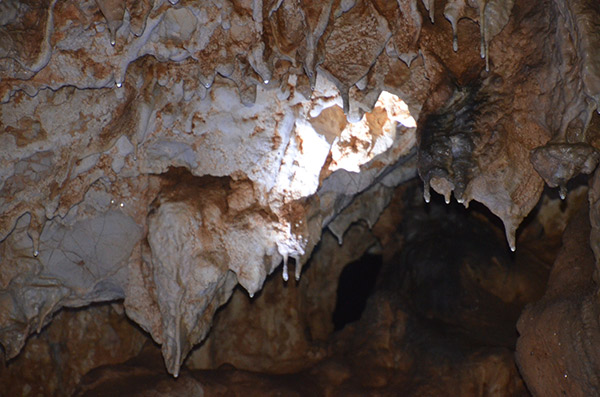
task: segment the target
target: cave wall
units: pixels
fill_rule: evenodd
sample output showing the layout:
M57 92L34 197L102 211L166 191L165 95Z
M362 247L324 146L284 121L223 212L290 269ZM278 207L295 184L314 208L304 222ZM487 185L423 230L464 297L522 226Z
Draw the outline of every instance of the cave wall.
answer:
M0 4L0 271L0 340L7 358L17 357L30 333L41 330L59 309L123 298L125 312L160 344L168 371L176 376L189 351L207 336L216 309L228 301L238 283L252 297L260 292L265 280L283 262L282 278L288 280L288 257L297 279L326 227L341 241L351 224L363 218L371 227L392 199L394 187L418 174L425 183L424 200L431 200L430 190L468 206L472 200L482 203L503 221L509 247L517 249L516 229L537 204L545 183L566 195L568 181L580 173L594 173L598 160L598 106L600 99L600 5L590 0L496 1L327 1L321 4L299 1L221 1L217 2L88 0L77 2L49 1L7 1ZM591 248L597 253L597 189L591 189ZM234 304L243 306L246 298L233 296Z

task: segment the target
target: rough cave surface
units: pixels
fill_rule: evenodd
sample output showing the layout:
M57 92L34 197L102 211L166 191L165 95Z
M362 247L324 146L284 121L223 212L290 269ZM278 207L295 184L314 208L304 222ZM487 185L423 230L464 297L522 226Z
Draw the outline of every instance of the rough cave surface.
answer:
M600 395L600 308L599 304L600 216L600 3L594 0L323 0L222 0L207 2L179 0L7 0L0 2L0 296L0 395L449 395Z

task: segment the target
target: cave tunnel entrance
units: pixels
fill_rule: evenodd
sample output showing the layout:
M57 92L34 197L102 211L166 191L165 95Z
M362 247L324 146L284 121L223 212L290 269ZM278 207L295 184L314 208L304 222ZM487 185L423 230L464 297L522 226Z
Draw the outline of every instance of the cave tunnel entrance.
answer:
M359 259L349 264L345 267L340 275L337 292L335 309L332 316L335 331L341 330L348 324L359 320L366 306L369 297L375 289L376 282L383 263L382 256L367 253Z

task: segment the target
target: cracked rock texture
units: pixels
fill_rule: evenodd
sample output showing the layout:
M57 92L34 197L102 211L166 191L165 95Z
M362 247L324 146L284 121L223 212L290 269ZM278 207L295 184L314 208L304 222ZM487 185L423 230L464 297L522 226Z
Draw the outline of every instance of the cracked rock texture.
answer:
M207 337L215 312L233 296L231 305L246 316L252 303L247 299L260 293L266 278L283 262L281 276L287 281L292 263L297 280L327 227L340 242L358 220L372 227L393 198L395 188L418 173L425 185L424 200L432 200L430 190L468 206L472 200L483 204L503 222L509 247L517 249L517 228L538 203L546 182L566 198L569 181L579 174L594 174L599 159L600 137L600 5L594 0L437 0L328 0L320 3L296 0L221 0L213 2L149 0L5 1L0 4L0 341L7 359L16 358L31 333L42 330L62 307L83 307L96 302L123 300L125 313L160 344L167 370L176 377L188 353ZM281 353L293 371L297 346L307 346L304 337L268 324L267 313L253 319L296 347L276 352L259 345L240 354L240 365L272 370L275 356ZM239 341L222 337L241 320L223 315L214 325L220 331L197 352L193 362L209 366L228 361ZM274 307L272 316L290 316L290 321L306 327L317 340L331 331L317 321L333 309L319 306L300 283L290 299L309 311L291 315ZM346 262L320 258L309 283L334 279ZM597 187L590 189L590 247L599 261ZM282 293L274 286L262 293L275 299ZM224 347L210 353L210 345L221 339Z

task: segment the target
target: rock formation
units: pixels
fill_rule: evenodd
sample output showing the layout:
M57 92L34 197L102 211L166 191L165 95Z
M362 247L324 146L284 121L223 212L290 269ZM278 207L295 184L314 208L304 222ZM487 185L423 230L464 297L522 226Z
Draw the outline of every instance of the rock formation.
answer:
M567 200L569 181L581 174L593 174L589 194L589 226L577 240L580 245L589 241L588 270L576 280L555 276L570 254L568 236L556 261L546 296L521 317L518 365L531 393L544 395L552 383L535 383L555 375L558 350L548 350L544 367L523 356L534 325L570 298L569 286L582 285L590 293L583 298L590 319L598 308L596 279L592 277L600 262L599 163L600 155L600 6L595 0L396 0L328 0L323 2L272 0L195 2L184 0L84 0L79 2L5 0L0 5L0 340L6 360L17 360L31 334L42 332L62 308L81 308L103 302L122 302L124 313L160 345L167 371L176 377L192 348L206 341L190 358L190 368L214 368L226 363L242 369L281 373L313 370L327 379L329 372L353 374L352 364L337 361L330 322L338 279L344 267L370 250L382 252L385 268L415 236L388 220L378 221L383 211L413 199L396 189L418 175L424 183L423 199L433 201L430 189L467 207L473 202L481 203L502 221L508 246L513 252L529 235L516 229L532 211L546 225L561 212L558 204L540 203L545 183ZM411 313L404 302L379 291L371 299L386 301L366 309L382 327L397 326L390 334L359 328L338 337L345 350L378 349L355 339L360 333L382 335L399 349ZM511 357L511 346L494 341L483 350L460 350L467 363L495 363L506 376L500 389L508 393L525 391ZM544 276L511 279L515 290L485 290L518 310L505 318L512 323L525 304L541 297ZM446 263L430 287L407 277L418 311L428 307L444 319L429 291L465 281ZM245 335L227 338L224 334L253 323L248 339L282 338L284 347L258 343L231 357ZM121 356L94 360L77 378L93 367L125 361L142 350L131 333ZM586 372L598 370L592 346L571 352ZM587 392L596 386L594 378L577 377L564 390ZM287 286L265 286L265 280L279 268ZM342 382L329 391L378 386ZM586 317L580 325L594 335L600 325ZM372 376L383 388L406 383ZM295 287L289 286L300 279L310 259L311 273ZM563 335L565 343L579 339L576 329ZM420 386L413 390L435 393L439 385ZM483 390L466 378L459 388ZM544 235L560 235L568 216L554 232L544 229ZM285 318L289 326L270 324L272 317ZM214 314L230 300L231 313ZM273 303L280 298L300 313ZM413 381L435 373L418 370ZM388 215L400 222L411 218L407 215ZM399 369L388 362L371 367ZM98 333L112 327L97 322ZM545 254L531 254L532 264ZM460 321L478 323L466 314ZM216 334L208 336L214 319ZM347 240L352 247L336 247ZM378 284L385 291L397 288Z

